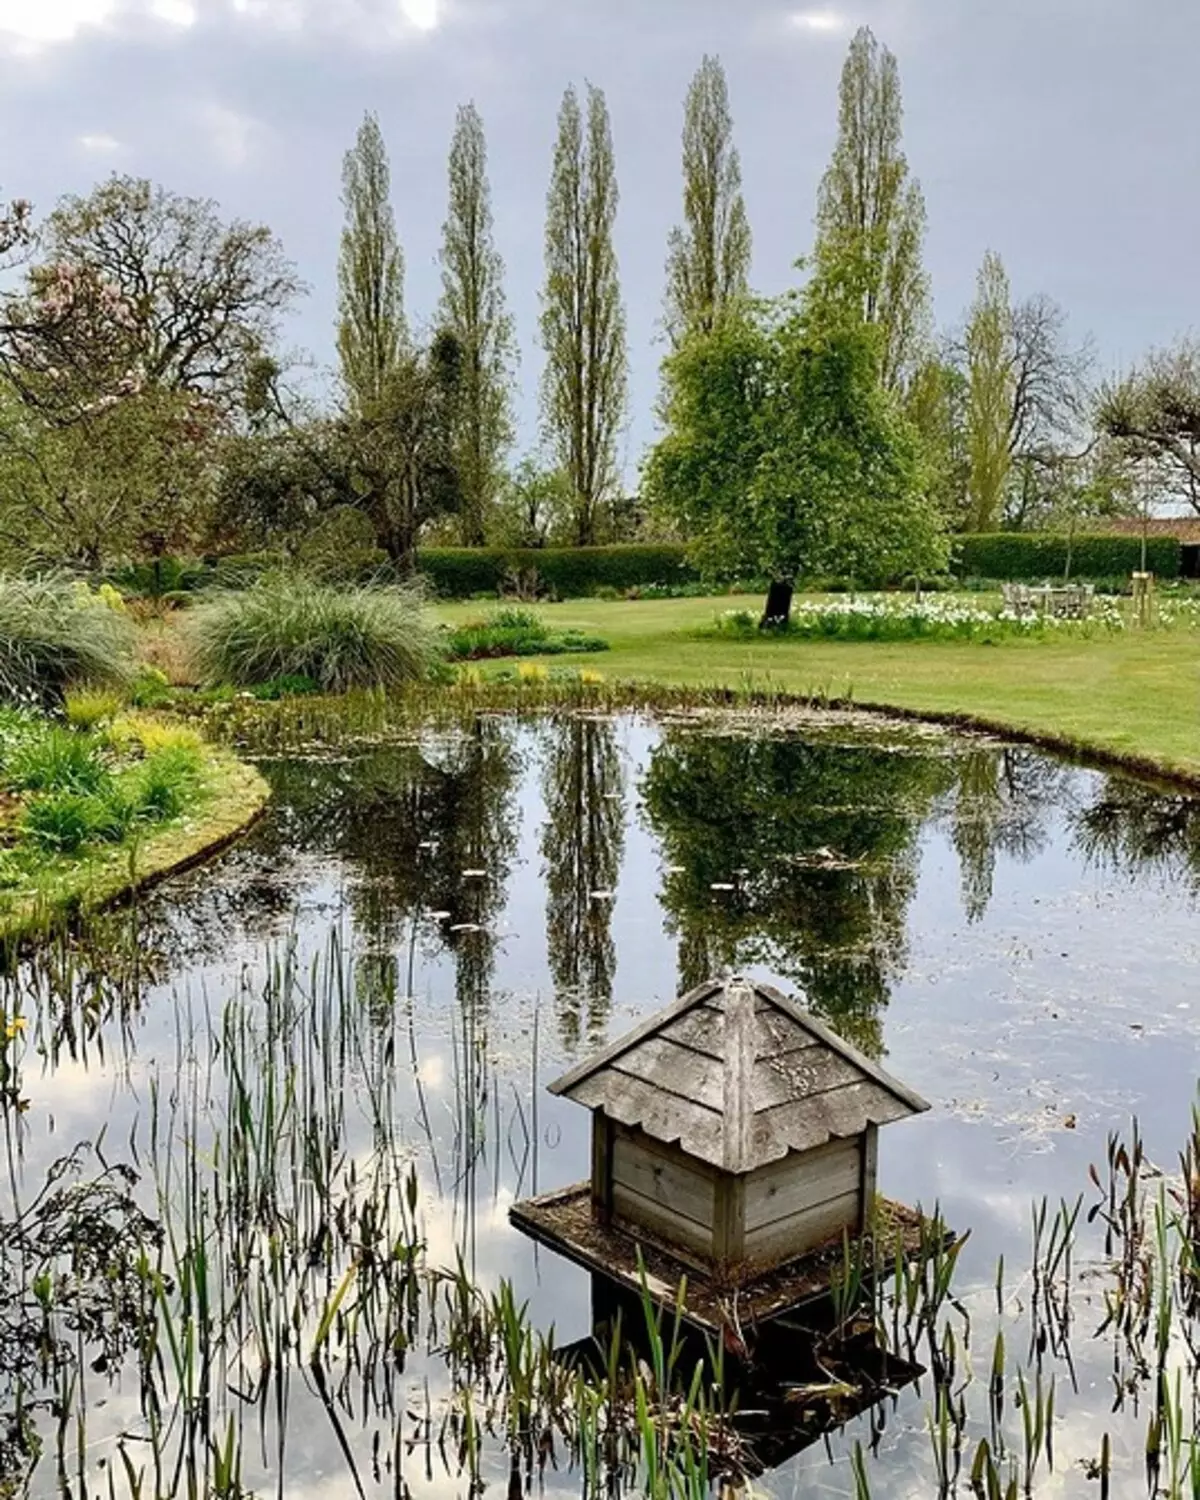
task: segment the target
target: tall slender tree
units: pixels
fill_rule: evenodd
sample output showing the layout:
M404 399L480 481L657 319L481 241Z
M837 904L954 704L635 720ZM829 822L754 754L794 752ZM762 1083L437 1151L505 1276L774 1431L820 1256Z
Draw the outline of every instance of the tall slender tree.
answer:
M507 311L503 284L504 262L495 247L484 126L478 110L472 102L459 108L448 162L449 198L441 251L442 281L441 322L456 335L463 355L455 449L461 491L460 540L465 545L480 545L486 540L487 522L503 481L504 455L512 442L511 373L516 351L513 323Z
M354 147L345 155L343 170L343 202L345 214L338 269L339 303L337 341L342 377L351 409L361 414L377 410L400 364L407 340L403 301L404 266L390 199L390 169L378 118L368 112L360 126Z
M929 286L922 259L926 212L920 185L911 175L902 147L902 99L896 57L864 26L853 38L841 77L838 139L819 191L814 269L816 277L829 281L880 330L880 378L886 389L902 386L920 354L929 322Z
M753 242L741 189L740 158L733 141L733 124L724 69L719 59L706 55L690 86L686 101L682 143L684 224L672 229L668 244L665 308L667 331L676 347L689 332L711 332L725 308L746 295Z
M545 237L546 277L541 318L542 339L546 357L542 391L543 415L548 439L573 489L575 542L583 546L597 541L605 503L611 500L619 480L617 440L624 421L627 389L626 331L613 234L618 198L609 114L602 90L588 85L586 121L574 88L568 88L561 105L548 201Z
M1012 468L1011 425L1014 401L1013 321L1009 281L1001 258L989 250L978 273L976 297L970 311L965 339L968 377L967 432L969 470L968 491L968 530L994 531L1003 517L1005 494Z

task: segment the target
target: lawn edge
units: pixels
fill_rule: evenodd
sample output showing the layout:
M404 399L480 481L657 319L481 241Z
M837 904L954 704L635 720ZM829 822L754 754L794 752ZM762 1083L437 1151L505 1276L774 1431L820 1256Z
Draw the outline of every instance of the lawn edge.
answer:
M0 918L0 944L8 948L38 941L99 910L128 903L136 895L219 854L246 833L261 817L271 796L269 785L256 768L222 747L205 744L206 798L195 819L185 818L143 842L131 871L126 848L115 850L111 864L82 866L77 881L64 884L50 905L41 892Z

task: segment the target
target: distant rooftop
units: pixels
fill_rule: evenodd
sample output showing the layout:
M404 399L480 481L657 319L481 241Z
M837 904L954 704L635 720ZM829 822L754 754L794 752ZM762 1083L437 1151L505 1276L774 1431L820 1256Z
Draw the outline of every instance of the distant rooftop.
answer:
M1181 543L1200 544L1200 517L1191 516L1164 518L1152 518L1144 522L1138 518L1122 518L1105 522L1102 530L1110 533L1140 537L1144 527L1146 536L1153 538L1166 537L1176 537Z

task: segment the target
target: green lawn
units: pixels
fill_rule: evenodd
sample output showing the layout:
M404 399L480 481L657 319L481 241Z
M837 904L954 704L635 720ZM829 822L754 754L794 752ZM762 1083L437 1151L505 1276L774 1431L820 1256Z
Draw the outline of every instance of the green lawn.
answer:
M576 662L615 680L784 692L800 696L823 696L947 717L963 716L1074 746L1140 760L1192 777L1200 777L1200 716L1197 696L1200 634L1186 629L1160 630L1087 640L1019 641L998 645L923 642L906 644L700 639L695 636L723 609L760 606L762 600L725 598L624 602L584 600L540 607L554 627L579 629L607 638L613 649L603 656L555 658L557 664ZM474 602L437 606L439 617L455 622L487 613L489 605Z

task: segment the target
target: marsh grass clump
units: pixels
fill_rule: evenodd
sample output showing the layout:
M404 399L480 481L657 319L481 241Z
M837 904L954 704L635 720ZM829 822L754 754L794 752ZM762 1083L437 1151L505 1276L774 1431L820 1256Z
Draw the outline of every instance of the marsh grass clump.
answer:
M127 615L90 591L85 584L59 577L31 579L0 575L0 700L16 703L61 704L69 686L81 684L124 684L132 674L133 627Z
M377 585L345 587L327 585L298 576L273 575L242 592L223 594L197 611L191 640L201 679L211 687L225 682L247 690L283 680L308 680L324 693L342 693L355 688L394 688L429 677L440 660L435 631L424 615L422 597L413 589Z

